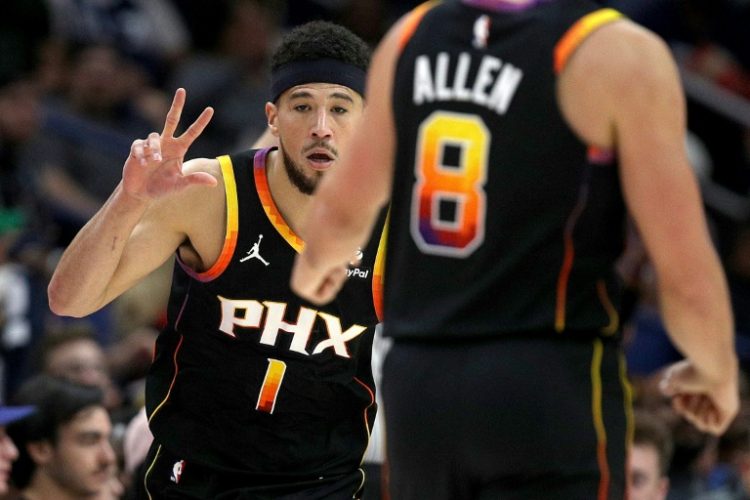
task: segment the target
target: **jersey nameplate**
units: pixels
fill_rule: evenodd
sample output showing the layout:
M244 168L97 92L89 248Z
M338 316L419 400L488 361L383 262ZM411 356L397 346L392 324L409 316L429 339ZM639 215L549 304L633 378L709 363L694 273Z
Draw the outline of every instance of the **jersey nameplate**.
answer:
M501 115L505 114L523 77L522 70L493 56L485 55L480 58L464 52L454 58L446 52L440 52L433 61L425 54L415 58L413 100L415 105L440 101L450 101L469 102L486 107ZM470 74L474 74L472 81L468 78Z

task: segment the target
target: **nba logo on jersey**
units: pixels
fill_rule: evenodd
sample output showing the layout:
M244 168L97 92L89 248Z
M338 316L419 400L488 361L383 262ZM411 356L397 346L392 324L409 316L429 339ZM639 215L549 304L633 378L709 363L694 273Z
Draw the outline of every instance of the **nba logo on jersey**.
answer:
M184 467L185 460L180 460L173 465L172 473L170 479L173 483L179 484L180 480Z
M474 36L473 42L473 46L478 49L483 49L487 47L487 43L489 35L490 27L490 19L487 15L483 15L478 17L475 23L473 32Z

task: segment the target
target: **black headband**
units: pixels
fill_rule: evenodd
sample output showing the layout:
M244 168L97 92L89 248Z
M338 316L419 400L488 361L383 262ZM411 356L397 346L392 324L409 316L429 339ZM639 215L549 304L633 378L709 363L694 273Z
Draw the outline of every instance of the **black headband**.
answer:
M284 91L295 86L307 83L331 83L346 86L364 97L366 78L366 71L353 65L334 59L327 58L308 61L297 61L285 64L281 66L272 72L272 82L271 86L272 102L276 102Z

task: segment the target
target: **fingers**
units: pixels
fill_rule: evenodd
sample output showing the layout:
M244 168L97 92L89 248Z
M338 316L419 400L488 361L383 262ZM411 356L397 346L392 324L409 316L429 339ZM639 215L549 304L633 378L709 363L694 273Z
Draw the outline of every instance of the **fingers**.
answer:
M717 435L722 434L728 427L734 417L733 413L725 411L717 406L711 398L705 395L687 394L679 394L672 399L673 406L674 410L700 431Z
M150 153L151 159L158 162L162 160L161 149L161 142L159 134L153 131L148 137L146 143L147 151L145 151L146 154Z
M146 166L149 161L162 162L161 147L161 142L159 134L155 132L152 132L147 139L134 141L131 147L131 156L135 158L141 166Z
M180 141L184 141L186 142L185 146L188 147L199 137L210 121L214 112L213 108L207 107L182 135L179 138Z
M172 104L167 114L163 131L161 136L168 137L173 137L174 134L179 124L182 111L184 107L186 97L186 93L183 88L179 88L175 93Z
M327 303L334 299L345 282L347 278L347 271L345 267L340 267L331 271L324 279L314 292L311 301L318 305L322 305Z

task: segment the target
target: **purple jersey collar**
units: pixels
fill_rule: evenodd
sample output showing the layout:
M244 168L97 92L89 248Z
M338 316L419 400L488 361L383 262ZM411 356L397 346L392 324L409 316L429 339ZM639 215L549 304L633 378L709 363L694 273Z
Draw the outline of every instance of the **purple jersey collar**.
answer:
M462 0L462 2L469 5L487 10L503 12L516 12L525 10L538 4L549 0Z

